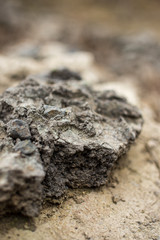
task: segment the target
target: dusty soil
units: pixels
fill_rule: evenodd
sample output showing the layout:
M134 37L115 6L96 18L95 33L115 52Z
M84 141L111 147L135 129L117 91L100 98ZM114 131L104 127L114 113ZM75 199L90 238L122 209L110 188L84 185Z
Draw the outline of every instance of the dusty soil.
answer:
M55 10L53 16L48 15L45 20L40 18L32 23L27 22L30 30L25 35L17 36L19 42L13 46L7 43L7 48L3 48L0 57L0 92L7 88L16 84L29 74L44 72L57 67L69 67L81 73L86 83L99 90L112 89L127 97L130 102L138 106L142 110L145 122L142 133L138 140L125 157L120 160L110 182L104 187L92 189L86 189L70 191L57 205L51 203L43 206L42 212L38 218L29 219L19 215L8 215L1 218L0 225L0 239L5 240L9 239L18 240L39 239L72 240L110 240L133 239L160 240L160 152L159 145L160 141L159 88L160 84L159 77L159 32L158 27L159 11L158 2L154 1L150 7L142 1L140 10L135 3L125 7L120 9L111 4L102 12L102 8L90 8L91 15L82 10L85 8L79 6L78 11L70 11L69 5L62 8L60 4L52 5ZM126 36L133 31L135 32L144 33L138 42L129 40L122 40L121 36ZM125 17L129 7L132 14L132 21L129 16ZM147 31L156 33L157 37L150 37ZM106 22L112 31L104 30ZM93 53L77 51L77 48L89 51ZM126 47L129 46L129 55L125 54ZM96 21L95 16L99 21L99 25L94 27ZM144 49L143 38L148 44ZM17 21L12 29L18 29ZM11 35L6 35L5 44ZM58 42L68 42L66 46ZM31 11L32 20L36 18ZM37 28L37 20L39 25L42 28ZM88 26L82 26L86 21ZM138 69L136 64L139 57ZM153 55L153 60L148 57ZM136 56L131 55L136 52ZM62 12L63 16L59 17ZM67 24L63 25L66 20Z

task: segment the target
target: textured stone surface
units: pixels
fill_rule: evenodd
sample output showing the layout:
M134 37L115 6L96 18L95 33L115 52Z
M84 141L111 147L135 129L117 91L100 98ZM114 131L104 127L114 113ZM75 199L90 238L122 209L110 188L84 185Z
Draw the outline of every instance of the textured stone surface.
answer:
M21 212L25 215L30 216L36 216L39 212L41 206L42 194L42 190L41 183L44 177L44 173L40 157L38 150L28 152L28 151L23 148L20 152L20 144L24 143L25 141L20 142L16 144L14 152L14 140L6 135L5 127L4 123L0 120L0 214L8 212Z
M7 125L7 131L10 136L14 139L17 139L18 138L22 140L31 138L31 136L28 126L24 121L17 119L13 120L11 120Z
M29 78L16 87L6 90L0 98L0 118L2 126L2 135L0 159L0 171L1 175L0 196L1 207L3 212L11 206L10 211L20 211L24 214L33 216L37 214L38 209L42 199L49 198L57 198L63 195L68 187L74 188L87 187L96 187L105 184L114 165L118 158L125 154L140 132L142 127L143 120L141 114L137 108L127 103L124 98L119 96L113 91L97 92L88 87L82 86L76 81L60 81L52 84L48 79L42 78L35 80ZM25 128L20 130L17 135L10 134L12 129L12 124L15 120L25 123ZM30 129L31 139L23 141L22 135L21 131L26 130L26 125ZM5 182L6 176L11 176L7 183L7 191ZM7 126L10 126L9 130L5 131ZM5 161L7 168L3 166ZM45 177L43 181L44 173L45 171Z

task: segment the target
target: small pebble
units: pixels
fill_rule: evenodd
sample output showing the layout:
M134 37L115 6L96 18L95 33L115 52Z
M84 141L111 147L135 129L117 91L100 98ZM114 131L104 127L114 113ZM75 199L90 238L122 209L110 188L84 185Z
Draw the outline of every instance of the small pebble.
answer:
M34 153L36 149L36 147L30 140L27 140L19 142L15 145L15 151L19 151L24 154L26 155L30 155Z
M15 139L19 138L19 139L23 140L32 138L31 137L31 134L27 123L24 121L19 119L15 119L10 121L9 121L7 125L7 131L8 135Z

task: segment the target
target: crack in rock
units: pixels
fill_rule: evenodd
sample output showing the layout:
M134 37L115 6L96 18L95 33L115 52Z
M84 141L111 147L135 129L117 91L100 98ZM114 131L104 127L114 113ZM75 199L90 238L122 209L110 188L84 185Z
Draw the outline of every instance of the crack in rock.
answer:
M67 81L70 76L67 70L63 70L62 74L65 75L65 81L61 80L51 81L53 73L55 78L60 78L60 72L53 72L45 78L29 78L20 83L17 87L10 88L3 93L0 97L0 213L3 214L7 212L20 212L25 215L32 217L38 215L43 200L50 198L58 198L62 196L68 188L97 187L105 184L115 163L121 156L127 152L130 146L140 133L143 123L142 115L137 108L127 103L126 99L118 95L113 91L108 91L98 92L87 86L82 86L79 82L79 77L74 73L72 77L76 76L74 80Z

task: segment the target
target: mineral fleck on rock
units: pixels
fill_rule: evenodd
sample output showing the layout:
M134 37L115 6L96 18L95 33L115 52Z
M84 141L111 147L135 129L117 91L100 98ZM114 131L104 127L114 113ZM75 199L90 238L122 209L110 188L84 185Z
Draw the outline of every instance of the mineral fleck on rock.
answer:
M129 104L124 98L119 96L113 91L97 92L88 87L82 86L78 81L57 81L53 83L41 78L35 80L29 78L16 87L6 90L0 98L0 213L5 213L9 211L16 212L21 212L28 216L34 216L38 214L43 199L50 198L57 198L62 196L68 188L93 187L105 184L108 177L117 159L126 153L131 143L133 143L141 130L143 122L141 114L137 108Z

